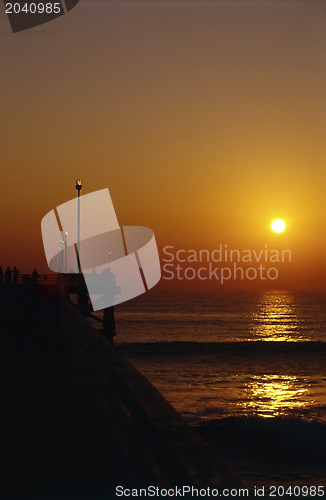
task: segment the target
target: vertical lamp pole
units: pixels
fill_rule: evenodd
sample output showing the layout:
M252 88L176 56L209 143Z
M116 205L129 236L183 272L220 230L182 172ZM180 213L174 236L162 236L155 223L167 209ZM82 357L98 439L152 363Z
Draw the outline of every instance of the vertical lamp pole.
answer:
M78 212L77 231L77 258L79 273L81 272L79 254L80 248L80 192L82 188L82 182L79 178L78 180L77 178L75 188L77 189L78 197Z

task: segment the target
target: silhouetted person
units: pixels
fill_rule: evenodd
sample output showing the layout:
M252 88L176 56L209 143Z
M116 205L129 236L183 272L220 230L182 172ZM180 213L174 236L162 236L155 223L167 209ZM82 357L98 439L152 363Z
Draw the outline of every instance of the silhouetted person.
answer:
M1 265L0 267L0 284L4 283L3 282L3 271Z
M98 276L96 272L96 270L97 269L93 268L90 274L90 277L92 286L96 286L98 280Z
M5 271L4 275L5 279L5 283L7 284L11 283L12 272L9 266L8 266Z
M12 272L13 279L13 283L17 284L19 275L19 271L16 267L15 265Z
M113 340L116 333L113 302L114 304L114 298L121 293L121 287L116 285L116 279L110 268L105 268L100 276L98 274L98 282L93 290L89 286L89 292L92 293L101 294L101 297L92 305L98 308L104 308L103 317L103 334L108 341L113 345Z
M31 276L32 278L32 283L37 284L38 278L39 276L37 271L35 267L34 269Z

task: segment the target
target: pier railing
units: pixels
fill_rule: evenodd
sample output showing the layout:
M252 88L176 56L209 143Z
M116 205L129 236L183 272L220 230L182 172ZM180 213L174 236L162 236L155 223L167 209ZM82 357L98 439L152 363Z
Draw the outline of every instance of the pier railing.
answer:
M11 276L11 278L9 279L0 276L0 285L31 285L35 284L48 285L57 285L59 280L59 279L63 280L64 285L69 286L79 286L84 283L84 279L82 274L37 274L37 276L30 274L20 274L15 277Z
M3 276L2 280L0 276L0 285L29 285L33 284L52 285L57 285L57 274L39 274L36 276L32 274L20 274L15 277L11 276L10 280L4 276Z

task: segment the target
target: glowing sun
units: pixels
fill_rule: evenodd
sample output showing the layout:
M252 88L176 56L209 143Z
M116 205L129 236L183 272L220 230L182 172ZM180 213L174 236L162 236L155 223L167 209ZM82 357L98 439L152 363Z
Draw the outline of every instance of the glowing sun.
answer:
M279 233L283 232L285 230L286 226L285 222L283 220L277 219L278 220L274 220L271 225L272 229L274 232Z

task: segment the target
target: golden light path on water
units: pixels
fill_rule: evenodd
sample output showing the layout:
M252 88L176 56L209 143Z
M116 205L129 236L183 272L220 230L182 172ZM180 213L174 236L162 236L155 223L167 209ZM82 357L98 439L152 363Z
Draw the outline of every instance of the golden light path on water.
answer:
M291 295L285 292L267 292L263 294L251 319L252 323L251 333L252 340L273 341L282 341L293 342L310 340L300 333L300 322L296 310L294 300Z
M254 375L246 385L246 396L241 404L244 409L266 418L284 415L290 410L300 410L308 405L307 396L309 391L307 381L294 375L284 373L284 365L278 373L270 374ZM297 342L308 340L300 332L299 323L293 298L287 292L265 292L257 306L257 310L252 314L252 327L251 332L253 340L257 340L279 342L283 341L290 342Z
M250 410L250 413L254 412L258 416L269 418L277 416L281 416L287 414L289 410L299 410L307 406L307 401L305 397L308 392L308 388L305 388L296 376L274 374L272 375L253 376L252 381L248 383L246 390L246 397L241 405L246 410Z

